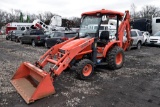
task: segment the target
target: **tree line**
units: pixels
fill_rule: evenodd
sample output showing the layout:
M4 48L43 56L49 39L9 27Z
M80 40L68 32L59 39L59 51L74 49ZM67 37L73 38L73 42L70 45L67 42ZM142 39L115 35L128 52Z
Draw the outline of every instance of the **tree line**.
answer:
M136 19L143 18L151 19L153 15L153 17L158 17L159 16L160 18L160 8L152 5L146 5L141 8L141 10L137 11L137 8L135 4L133 4L135 3L131 4L130 14L132 19Z
M155 17L160 16L160 8L155 6L149 5L144 6L140 9L142 10L137 11L137 8L135 4L131 4L130 14L132 19L145 18L151 19L153 15ZM6 11L0 9L0 28L8 23L13 22L18 22L22 21L20 19L20 15L22 12L21 10L13 9L12 8L10 12L6 12ZM23 22L28 22L32 23L35 19L39 19L46 23L48 25L50 23L50 19L51 19L55 13L49 12L43 12L45 13L33 14L28 13L24 13L22 14L29 17L29 21L27 20L23 20ZM79 27L80 23L80 18L78 17L74 17L70 18L63 18L62 21L62 27Z
M20 10L15 9L11 9L11 11L9 12L5 11L0 9L0 28L8 23L13 22L22 22L22 15L23 13L23 17L27 16L26 17L26 19L24 18L23 21L24 22L28 22L32 23L35 19L39 19L44 22L48 25L49 25L50 21L51 18L55 15L57 14L55 14L50 12L46 12L37 14L24 13ZM76 17L72 17L68 19L66 18L62 18L62 27L79 27L80 23L80 18ZM28 17L29 19L28 21L27 19Z

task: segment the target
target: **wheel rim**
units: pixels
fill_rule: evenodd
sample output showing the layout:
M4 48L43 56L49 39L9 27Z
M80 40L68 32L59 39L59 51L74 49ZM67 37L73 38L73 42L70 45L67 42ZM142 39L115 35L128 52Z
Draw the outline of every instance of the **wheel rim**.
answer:
M147 40L145 40L144 44L146 45L147 44Z
M45 41L45 46L47 49L48 46L46 42Z
M130 45L127 49L127 50L131 50L131 46Z
M147 39L146 38L145 43L147 43Z
M84 76L89 76L91 74L92 70L92 65L90 64L88 64L83 68L83 72L82 70Z
M32 41L32 46L35 47L35 43L36 42Z
M22 45L22 40L20 38L20 42Z
M122 63L123 57L121 53L118 53L116 56L116 64L118 65Z
M138 43L138 49L140 49L141 45L142 44Z

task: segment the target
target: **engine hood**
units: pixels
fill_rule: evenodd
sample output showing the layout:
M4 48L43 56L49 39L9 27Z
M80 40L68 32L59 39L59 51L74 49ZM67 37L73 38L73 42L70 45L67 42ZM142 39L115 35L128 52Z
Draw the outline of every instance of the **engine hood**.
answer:
M77 39L70 42L61 47L60 49L64 50L68 50L72 49L77 46L87 41L88 40L90 39L88 38L79 38L81 39Z
M160 39L160 36L150 36L150 39Z

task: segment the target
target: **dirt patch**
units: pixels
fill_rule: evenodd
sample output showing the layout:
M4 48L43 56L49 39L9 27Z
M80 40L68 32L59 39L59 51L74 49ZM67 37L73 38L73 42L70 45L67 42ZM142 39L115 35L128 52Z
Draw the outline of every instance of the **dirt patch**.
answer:
M156 47L143 47L139 50L133 49L129 51L125 52L125 63L123 68L113 71L107 69L106 65L99 65L96 69L93 77L89 80L85 81L79 80L75 78L74 71L70 72L63 72L56 80L54 85L56 90L56 94L47 97L39 100L29 105L27 105L21 97L9 82L12 76L16 70L22 62L27 61L34 63L47 49L41 46L33 48L31 45L22 45L18 43L7 41L4 39L0 39L0 66L1 64L0 71L0 106L5 107L29 107L27 106L34 107L36 106L41 107L61 107L65 106L72 107L79 107L83 106L92 107L136 107L156 107L160 106L160 75L159 71L160 67L160 48Z

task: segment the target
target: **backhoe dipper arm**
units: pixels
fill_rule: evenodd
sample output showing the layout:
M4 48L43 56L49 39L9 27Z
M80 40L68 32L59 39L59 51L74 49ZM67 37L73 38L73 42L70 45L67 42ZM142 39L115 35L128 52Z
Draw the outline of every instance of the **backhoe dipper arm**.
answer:
M120 47L122 47L125 51L130 45L131 41L130 30L131 30L130 25L130 18L129 11L125 11L124 18L123 16L122 22L119 27L118 31L118 35L120 36L118 36L120 41L122 41L120 43ZM124 44L123 41L124 36L123 38L124 35L125 29L127 34L127 36L126 34L127 40Z

